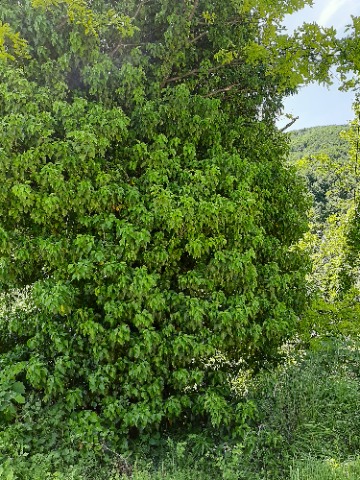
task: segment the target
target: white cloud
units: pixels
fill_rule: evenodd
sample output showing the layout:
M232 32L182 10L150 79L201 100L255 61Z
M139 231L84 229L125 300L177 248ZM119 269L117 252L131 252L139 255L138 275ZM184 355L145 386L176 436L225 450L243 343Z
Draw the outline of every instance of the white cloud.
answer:
M349 3L349 1L347 0L331 0L331 1L326 3L328 4L322 10L318 19L318 23L325 26L329 23L329 20L333 18L338 11L344 7L344 5ZM346 10L347 15L350 17L350 13L348 7ZM341 10L341 14L345 13ZM337 22L332 22L335 23Z

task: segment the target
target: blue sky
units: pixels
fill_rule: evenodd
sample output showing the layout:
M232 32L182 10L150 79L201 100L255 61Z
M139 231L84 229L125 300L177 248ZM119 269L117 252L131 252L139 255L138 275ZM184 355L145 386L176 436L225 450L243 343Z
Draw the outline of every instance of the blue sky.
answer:
M334 85L328 88L314 84L304 88L296 95L288 98L285 102L285 112L300 117L291 129L297 129L319 125L344 124L353 119L352 104L354 100L354 94L349 92L345 93L338 91L339 84L335 78ZM334 26L340 35L344 32L345 26L351 22L351 15L360 16L360 0L314 0L312 7L308 6L291 16L286 18L286 24L289 30L291 30L304 22L315 22L325 27ZM290 121L286 119L280 122L280 126Z

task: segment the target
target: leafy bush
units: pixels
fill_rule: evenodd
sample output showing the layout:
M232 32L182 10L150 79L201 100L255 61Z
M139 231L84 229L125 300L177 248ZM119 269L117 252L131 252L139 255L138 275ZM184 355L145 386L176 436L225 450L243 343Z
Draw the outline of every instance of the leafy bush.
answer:
M62 415L65 438L71 430L76 446L100 450L103 442L125 449L130 437L193 422L228 429L245 417L240 407L235 411L229 378L241 361L255 368L276 357L278 347L294 330L305 299L306 258L293 247L306 228L304 187L283 161L287 151L286 140L274 125L283 95L307 78L278 60L277 40L284 46L284 37L273 31L272 19L280 19L291 9L286 1L262 5L269 14L259 18L251 6L201 0L195 3L161 0L154 2L104 2L29 0L18 2L1 1L0 18L24 39L27 53L0 62L0 263L0 283L7 305L13 301L14 292L29 291L26 306L13 311L2 309L0 320L0 365L4 376L24 385L26 402L39 402L45 414L53 408ZM283 60L308 64L311 79L318 74L326 78L328 56L313 56L313 49L294 47L301 38L313 35L306 29L287 43L302 56L283 53ZM257 40L267 28L275 62L267 69L258 53ZM1 418L2 427L22 422L28 406L15 405L14 419ZM12 37L0 38L1 46L12 49ZM10 404L19 403L20 397L10 397ZM290 80L284 86L282 68Z
M325 339L334 338L342 339L346 338L355 340L359 338L360 332L360 315L359 294L358 290L353 288L342 299L331 303L319 297L313 301L309 307L302 316L298 333L301 340L305 346L312 349L321 348Z

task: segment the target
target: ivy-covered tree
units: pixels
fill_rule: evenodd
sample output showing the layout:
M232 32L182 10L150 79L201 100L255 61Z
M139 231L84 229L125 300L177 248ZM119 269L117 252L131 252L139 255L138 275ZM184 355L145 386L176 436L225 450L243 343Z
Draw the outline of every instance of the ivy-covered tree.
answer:
M236 373L242 364L254 369L273 358L282 342L293 332L305 298L304 277L308 261L294 246L306 228L304 188L283 160L288 150L285 137L274 126L284 97L306 81L327 79L333 31L322 31L314 25L306 25L289 37L280 27L283 16L303 6L305 1L217 0L129 0L119 1L93 0L3 0L0 7L0 253L2 302L12 302L13 308L1 309L0 380L5 397L3 423L19 416L21 401L58 407L85 442L109 433L116 440L136 431L150 431L168 424L196 420L228 426L237 414L230 405L229 373ZM15 308L14 297L26 291L26 307Z

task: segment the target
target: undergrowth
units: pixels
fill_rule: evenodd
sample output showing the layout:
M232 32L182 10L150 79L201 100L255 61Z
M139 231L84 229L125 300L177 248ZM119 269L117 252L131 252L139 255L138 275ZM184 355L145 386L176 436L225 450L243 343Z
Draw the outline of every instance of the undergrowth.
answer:
M311 350L292 351L284 364L270 371L263 371L247 382L245 392L242 384L240 401L254 404L256 413L243 430L243 434L234 439L230 435L223 437L207 428L202 431L195 425L193 432L173 434L171 438L159 437L157 442L147 439L131 444L126 452L116 452L104 447L103 451L80 450L77 440L61 432L61 415L54 406L42 418L38 412L28 411L22 423L12 424L0 432L0 449L2 456L0 471L0 480L71 480L116 480L121 478L137 480L246 480L354 480L359 477L360 461L356 456L360 450L360 341L343 338L331 339L323 337L314 344Z

